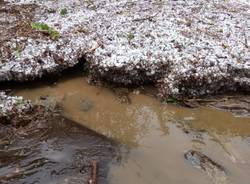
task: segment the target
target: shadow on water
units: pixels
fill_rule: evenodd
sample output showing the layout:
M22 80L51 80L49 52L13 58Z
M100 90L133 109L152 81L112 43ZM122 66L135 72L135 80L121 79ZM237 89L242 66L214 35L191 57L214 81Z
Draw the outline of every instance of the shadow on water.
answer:
M13 131L11 127L1 127L0 160L0 183L31 183L56 183L60 184L67 183L87 183L91 175L91 163L94 161L98 161L99 169L98 179L100 183L107 183L107 176L109 164L111 161L115 161L118 151L117 144L113 141L93 131L78 125L70 120L58 117L49 120L44 125L30 125L29 128L21 128Z

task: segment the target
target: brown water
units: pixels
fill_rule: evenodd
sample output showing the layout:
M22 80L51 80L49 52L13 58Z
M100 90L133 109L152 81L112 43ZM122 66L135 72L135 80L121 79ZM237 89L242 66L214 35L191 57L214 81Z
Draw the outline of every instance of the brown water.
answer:
M172 105L166 105L162 104L153 97L136 93L129 93L131 104L121 103L121 100L109 89L88 85L83 77L75 77L70 79L64 79L53 85L46 85L24 86L20 89L16 90L16 95L21 95L34 101L46 95L57 100L62 105L64 116L117 141L121 143L124 147L121 158L121 164L112 165L110 169L108 179L111 184L161 184L165 183L178 184L186 183L187 184L232 183L249 184L250 178L249 174L250 166L250 123L250 118L236 117L229 113L213 109L205 108L190 109ZM184 158L184 153L191 149L199 150L227 169L227 177L226 181L221 182L209 176L204 172L191 166Z
M97 161L99 166L99 171L98 180L102 183L106 184L107 182L108 168L109 164L117 155L117 151L116 144L108 139L86 128L82 127L67 119L59 117L52 117L38 125L37 122L32 122L24 128L20 128L13 132L11 128L0 124L0 184L76 184L87 183L91 176L91 165L93 161Z

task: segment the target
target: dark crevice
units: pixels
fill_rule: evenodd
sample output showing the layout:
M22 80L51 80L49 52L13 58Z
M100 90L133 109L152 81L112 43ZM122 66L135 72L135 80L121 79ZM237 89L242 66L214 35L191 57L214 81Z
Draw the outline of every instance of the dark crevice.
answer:
M81 58L77 64L72 67L68 68L64 70L59 71L55 73L43 73L43 76L40 78L36 78L32 80L26 81L12 81L0 82L0 90L7 91L5 90L9 91L11 89L19 87L22 88L28 86L33 88L42 84L49 85L53 85L57 83L59 79L63 79L67 77L67 78L72 77L86 76L87 72L85 66L86 68L86 62L84 58Z

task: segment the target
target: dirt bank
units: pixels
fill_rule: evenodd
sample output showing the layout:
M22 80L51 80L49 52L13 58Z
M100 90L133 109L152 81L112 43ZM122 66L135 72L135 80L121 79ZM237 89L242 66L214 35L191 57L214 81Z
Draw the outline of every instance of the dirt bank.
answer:
M52 1L7 0L1 2L1 31L0 40L1 44L0 81L15 80L23 81L37 78L50 73L59 72L78 63L84 57L89 66L89 72L92 78L104 80L118 84L140 84L151 82L158 84L161 96L191 97L222 93L230 91L250 92L250 52L249 48L250 30L250 7L248 1L218 1L194 0L132 2L126 1L82 1L78 0L70 1L65 0L56 2Z

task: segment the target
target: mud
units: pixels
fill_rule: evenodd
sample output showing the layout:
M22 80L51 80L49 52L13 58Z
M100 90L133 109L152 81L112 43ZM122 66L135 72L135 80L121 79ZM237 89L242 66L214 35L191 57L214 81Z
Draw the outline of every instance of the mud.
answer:
M217 102L211 102L209 105L213 107L215 107L219 109L223 109L225 110L233 113L240 116L250 116L250 97L248 96L233 96L229 97L224 97L224 100Z
M203 96L232 92L249 92L249 34L250 7L248 1L208 1L204 0L194 1L151 1L147 2L109 1L62 1L52 2L48 0L44 1L31 1L7 0L1 2L1 24L1 51L0 80L29 80L52 73L59 72L64 69L73 66L84 58L88 66L89 74L93 80L101 80L122 85L151 83L157 84L161 97L171 96L177 98ZM54 40L42 32L33 30L29 24L33 22L38 22L46 24L60 33L58 40ZM66 8L68 12L63 15L59 11Z
M249 116L250 114L250 96L248 95L220 95L222 96L205 97L207 98L197 99L188 99L181 102L181 104L190 108L197 108L202 106L206 106L222 110L227 111L232 113L236 116Z

